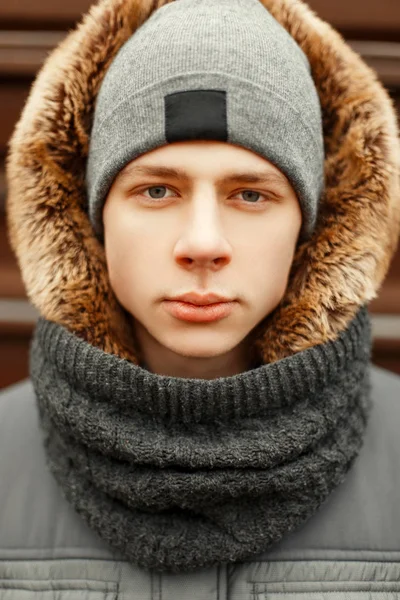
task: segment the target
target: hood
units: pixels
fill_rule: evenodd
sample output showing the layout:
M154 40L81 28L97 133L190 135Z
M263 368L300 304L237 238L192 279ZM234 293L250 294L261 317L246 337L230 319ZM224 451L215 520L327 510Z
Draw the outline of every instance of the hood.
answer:
M139 364L141 359L127 312L118 302L109 282L104 248L96 238L87 214L85 175L89 139L96 96L107 69L120 47L155 10L168 2L164 0L102 0L91 9L48 57L37 75L10 141L6 164L7 191L6 208L9 241L17 258L28 297L44 318L57 323L100 349ZM400 140L394 103L374 72L331 26L322 20L301 0L259 0L292 36L308 57L322 107L325 151L325 189L321 199L317 225L313 237L297 247L285 294L279 306L256 327L254 345L262 362L268 363L336 338L348 325L360 308L376 298L398 244L400 229Z

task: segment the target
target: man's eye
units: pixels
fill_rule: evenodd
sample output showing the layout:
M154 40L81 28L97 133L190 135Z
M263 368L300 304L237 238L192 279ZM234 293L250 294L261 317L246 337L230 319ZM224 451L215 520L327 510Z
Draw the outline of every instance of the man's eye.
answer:
M265 195L260 192L259 192L252 190L244 190L238 193L241 194L247 195L246 196L245 200L251 203L255 203L259 204L261 202L257 202L258 198L256 197L260 197L264 198L264 202L267 198Z
M166 186L159 185L155 186L150 186L140 191L142 193L146 192L147 190L151 190L150 195L150 199L155 199L153 200L162 199L166 196L163 195L165 194L164 190L166 190L171 189Z

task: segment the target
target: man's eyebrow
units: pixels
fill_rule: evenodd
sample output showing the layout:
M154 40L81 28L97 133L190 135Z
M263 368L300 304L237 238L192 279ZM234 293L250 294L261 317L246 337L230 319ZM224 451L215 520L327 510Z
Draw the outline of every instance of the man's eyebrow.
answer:
M221 184L229 183L233 181L244 183L252 183L261 184L276 183L288 186L288 182L284 176L278 173L261 171L249 171L243 172L233 171L218 179L216 183ZM138 175L145 175L161 177L177 178L181 178L187 182L190 178L187 173L183 170L170 167L156 166L150 166L130 165L119 173L116 179L121 180Z

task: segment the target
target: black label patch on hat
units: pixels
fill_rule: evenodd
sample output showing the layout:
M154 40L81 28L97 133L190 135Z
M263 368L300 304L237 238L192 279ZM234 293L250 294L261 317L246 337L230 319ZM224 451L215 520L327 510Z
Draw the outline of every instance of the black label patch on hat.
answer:
M165 97L165 135L168 143L185 140L206 139L224 141L228 140L227 129L226 92L215 90L190 90L170 94Z

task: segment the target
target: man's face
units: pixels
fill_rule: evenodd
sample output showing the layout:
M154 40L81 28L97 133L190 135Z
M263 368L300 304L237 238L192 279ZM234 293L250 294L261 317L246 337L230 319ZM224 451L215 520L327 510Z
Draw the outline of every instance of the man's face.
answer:
M133 317L134 330L149 369L160 374L183 377L211 378L230 375L247 370L249 353L246 336L280 303L285 291L302 221L302 214L296 194L283 173L269 161L243 147L216 141L189 141L168 144L140 156L126 165L114 181L106 200L103 213L105 249L110 281L119 302ZM167 308L172 306L166 299L193 291L203 294L213 292L235 301L228 315L213 321L188 321L173 315ZM138 167L166 167L183 171L187 176L157 175L139 172ZM267 179L263 182L238 178L242 173L263 173ZM237 177L223 183L222 178L229 175Z

